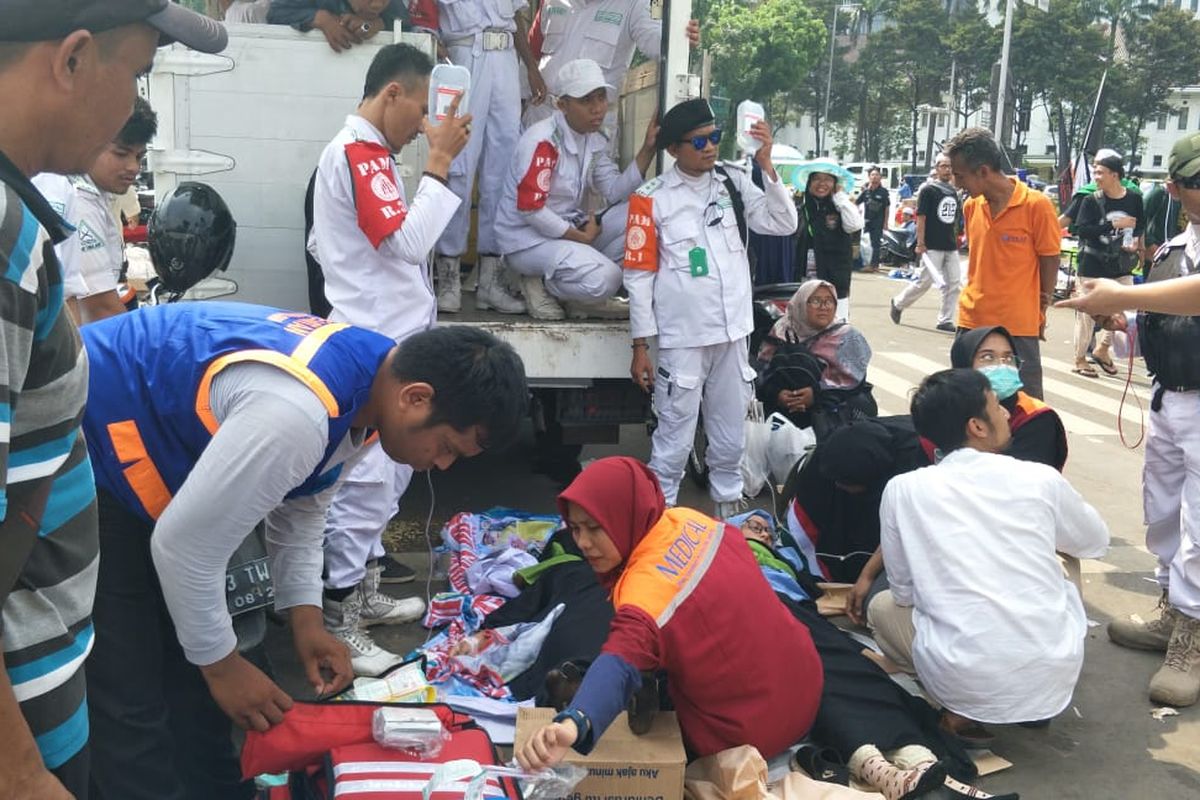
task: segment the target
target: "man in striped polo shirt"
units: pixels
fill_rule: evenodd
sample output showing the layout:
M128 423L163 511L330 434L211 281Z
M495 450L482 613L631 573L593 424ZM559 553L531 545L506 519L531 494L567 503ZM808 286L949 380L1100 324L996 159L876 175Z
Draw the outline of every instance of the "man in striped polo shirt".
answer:
M212 52L225 47L224 28L165 0L5 0L0 6L0 170L0 454L0 791L8 798L51 800L88 797L88 724L82 664L92 644L91 611L97 571L97 525L93 476L79 426L86 394L88 369L76 327L64 311L61 269L52 246L71 232L28 180L37 172L83 173L131 114L136 76L148 69L161 36Z

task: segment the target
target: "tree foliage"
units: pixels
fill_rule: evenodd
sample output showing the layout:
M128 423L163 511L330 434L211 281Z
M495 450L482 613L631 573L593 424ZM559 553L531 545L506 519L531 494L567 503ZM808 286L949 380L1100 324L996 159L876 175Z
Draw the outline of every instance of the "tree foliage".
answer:
M713 53L713 78L718 92L736 102L748 97L760 101L779 127L806 111L819 131L828 126L836 134L823 137L835 155L856 160L884 160L909 150L910 163L917 167L920 113L927 108L951 108L955 128L992 102L992 71L1000 56L1002 27L988 22L983 5L948 3L944 0L856 0L857 9L837 14L837 32L830 31L836 0L698 0L694 8L704 27L704 43ZM1051 0L1050 4L1018 3L1015 9L1010 74L1016 145L1022 144L1027 127L1047 123L1054 133L1060 168L1081 145L1106 68L1106 89L1091 147L1109 142L1134 157L1145 125L1167 109L1172 87L1200 84L1200 24L1188 12L1150 0ZM836 38L828 120L823 118L829 69L830 34Z
M710 6L708 19L703 23L703 38L713 57L713 80L723 95L730 97L734 106L743 99L753 99L762 102L772 120L787 102L786 97L810 72L820 57L822 45L827 43L825 25L812 14L804 0L764 0L754 5L747 5L736 0L718 0Z
M1155 10L1138 28L1138 36L1127 43L1128 60L1114 68L1112 99L1121 112L1118 134L1126 145L1126 154L1134 164L1142 130L1149 121L1168 110L1167 101L1174 87L1197 84L1200 80L1200 23L1189 13L1169 5Z

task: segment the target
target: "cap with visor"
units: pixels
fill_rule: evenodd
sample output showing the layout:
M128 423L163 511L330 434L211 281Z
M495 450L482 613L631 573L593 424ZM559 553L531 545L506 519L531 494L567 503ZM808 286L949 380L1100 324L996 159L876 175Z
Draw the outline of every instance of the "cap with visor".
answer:
M227 32L221 23L168 0L3 0L0 4L0 42L37 42L61 39L80 29L98 33L139 22L149 25L160 32L160 46L178 42L192 49L213 54L224 49L227 43Z

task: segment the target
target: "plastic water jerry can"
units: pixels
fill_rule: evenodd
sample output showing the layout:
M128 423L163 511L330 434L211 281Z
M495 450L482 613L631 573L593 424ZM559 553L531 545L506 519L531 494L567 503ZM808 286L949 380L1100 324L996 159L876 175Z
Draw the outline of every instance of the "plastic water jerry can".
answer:
M449 113L450 106L455 98L461 96L457 112L458 117L469 113L469 94L471 75L466 67L449 64L436 64L433 69L430 78L428 104L430 121L441 123Z
M744 100L737 106L737 143L740 149L749 154L755 153L759 148L760 142L749 133L751 129L756 123L765 119L765 110L759 103L749 100Z

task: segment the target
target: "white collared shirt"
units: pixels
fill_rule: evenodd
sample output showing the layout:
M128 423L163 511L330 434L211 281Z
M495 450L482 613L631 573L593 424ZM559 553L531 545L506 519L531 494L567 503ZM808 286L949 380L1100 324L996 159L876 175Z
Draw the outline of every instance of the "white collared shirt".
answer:
M918 676L933 696L955 713L985 723L1010 723L1048 719L1066 709L1082 667L1087 623L1079 592L1065 577L1055 550L1080 558L1099 558L1107 552L1109 532L1101 517L1055 468L963 447L948 454L940 463L895 477L886 486L880 507L882 552L892 594L898 606L912 606L916 635L912 653Z
M601 195L609 205L623 202L642 181L643 177L635 160L622 172L608 153L608 138L600 132L581 134L571 129L561 111L555 111L552 117L538 122L525 131L518 143L512 165L505 180L503 196L497 210L496 235L498 247L504 254L516 252L549 240L559 239L571 227L585 219L584 196L589 189ZM537 174L539 167L535 161L552 153L557 162L546 178L544 205L534 210L522 211L518 206L519 185L530 174ZM623 224L624 220L613 220L611 224Z
M576 59L592 59L602 68L606 83L620 90L632 59L635 48L651 59L658 59L661 49L661 23L651 18L648 0L544 0L540 19L543 38L540 70L551 89L555 88L557 75L562 66Z
M657 252L651 255L654 269L633 269L627 256L623 281L629 295L632 338L657 336L659 348L699 347L734 341L747 337L753 330L752 279L745 245L742 241L729 192L715 170L698 177L687 176L676 167L639 188L632 199L626 231L628 249L649 240L642 226L652 223L657 237ZM751 175L743 166L721 163L743 200L748 228L766 235L789 235L797 230L797 211L788 189L781 181L764 178L765 191L752 184ZM689 253L699 248L705 252L707 275L693 277ZM648 220L635 219L638 204L652 207Z
M369 328L400 341L413 334L433 327L436 321L436 305L428 259L430 252L462 201L443 183L429 176L423 176L401 227L384 239L376 250L359 226L352 179L344 146L355 141L368 141L388 146L382 134L361 116L348 115L345 126L325 148L319 160L313 207L313 224L307 248L322 266L326 296L333 308L330 319ZM392 177L402 199L407 202L399 171L393 166Z
M66 176L48 173L42 173L34 177L33 182L50 204L76 231L55 247L63 268L64 295L70 298L82 298L117 291L124 258L124 241L122 231L112 212L113 195L99 189L87 175Z

